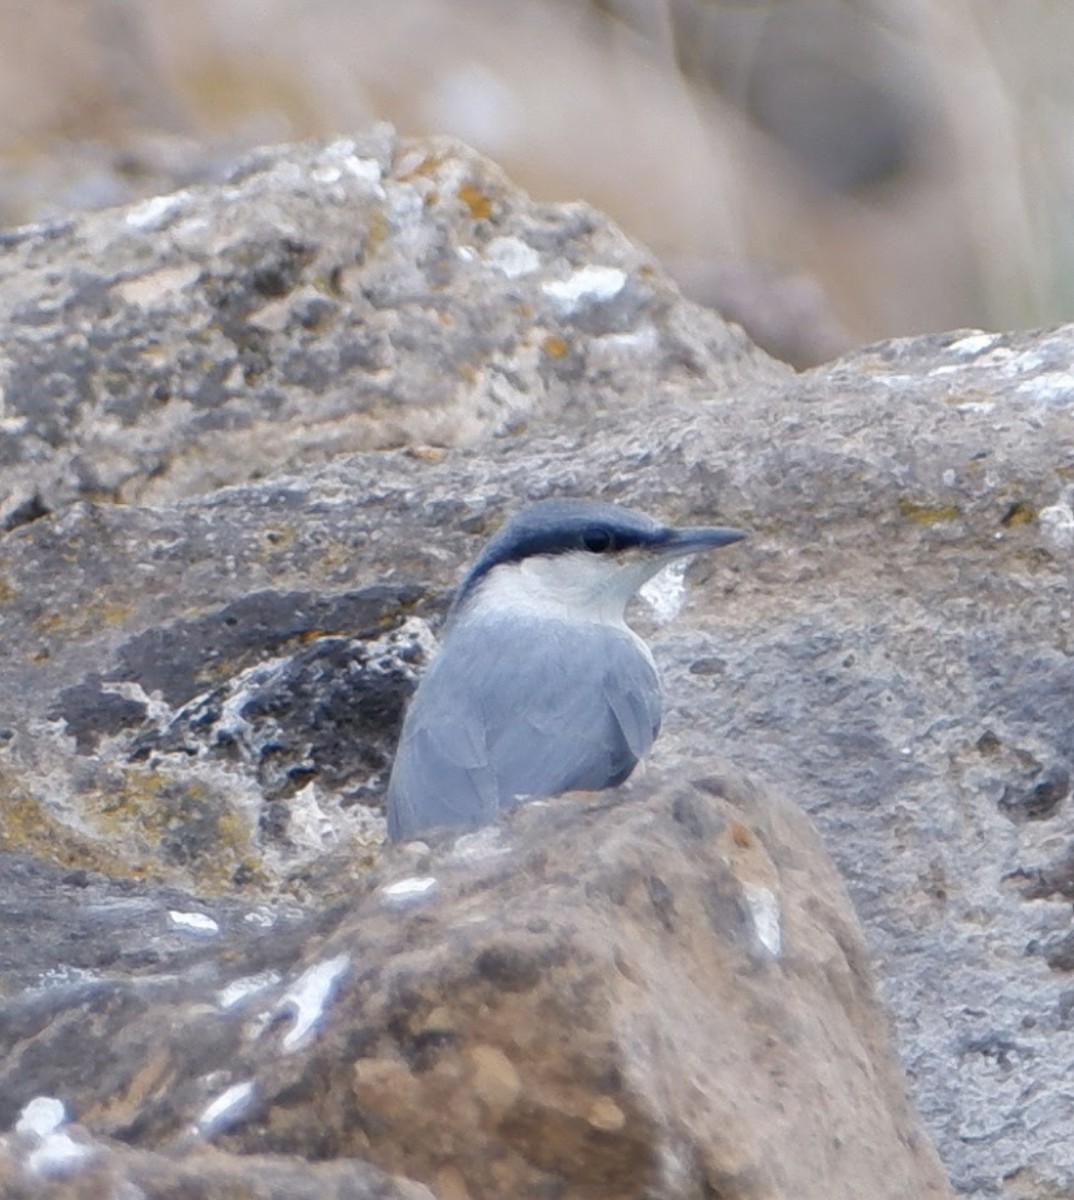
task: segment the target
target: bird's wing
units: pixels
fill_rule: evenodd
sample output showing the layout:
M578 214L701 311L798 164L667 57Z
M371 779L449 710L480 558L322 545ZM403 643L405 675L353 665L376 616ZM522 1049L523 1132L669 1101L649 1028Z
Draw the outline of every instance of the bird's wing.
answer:
M498 790L489 762L485 725L464 673L458 672L446 646L423 678L407 712L393 766L387 797L389 836L394 840L404 839L436 827L476 827L492 819L498 809Z
M491 820L499 809L512 806L518 796L548 796L572 789L599 789L623 781L651 745L659 722L659 686L652 666L627 633L594 625L582 628L556 623L521 639L513 623L477 622L454 630L421 685L408 713L389 789L389 816L392 838L405 837L437 825L475 827Z
M532 641L521 664L533 684L506 721L492 748L497 774L506 795L553 795L570 790L602 789L622 782L651 747L659 723L661 698L658 679L650 662L627 632L596 625L585 626L560 626L554 634Z
M649 658L638 653L631 654L625 650L620 650L619 655L630 663L612 661L604 676L604 696L613 713L628 748L636 761L644 757L650 749L660 729L662 710L662 699L659 680Z

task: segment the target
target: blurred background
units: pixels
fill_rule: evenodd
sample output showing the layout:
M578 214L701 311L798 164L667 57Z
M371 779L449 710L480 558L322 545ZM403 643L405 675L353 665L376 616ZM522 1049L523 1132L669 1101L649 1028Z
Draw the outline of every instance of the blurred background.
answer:
M1074 314L1074 4L1058 0L51 0L0 0L0 227L115 203L215 177L238 152L255 144L346 134L387 119L405 134L450 133L489 155L537 199L591 201L662 258L687 293L741 322L767 349L803 367L868 339L968 326L1007 328L1059 323Z

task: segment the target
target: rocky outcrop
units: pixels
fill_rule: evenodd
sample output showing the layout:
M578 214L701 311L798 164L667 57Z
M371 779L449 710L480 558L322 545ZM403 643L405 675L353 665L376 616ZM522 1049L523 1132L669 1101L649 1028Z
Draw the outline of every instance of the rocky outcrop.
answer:
M66 1178L56 1194L94 1196L102 1178L133 1181L149 1195L220 1195L249 1166L261 1194L401 1195L356 1160L417 1179L439 1196L668 1196L923 1197L948 1195L938 1163L909 1109L876 1000L865 947L833 869L803 814L706 760L682 780L651 776L623 796L570 797L525 808L506 826L466 837L434 859L415 846L373 877L353 879L349 903L258 938L227 936L227 949L193 963L163 949L152 975L110 978L25 997L8 1007L10 1041L0 1091L17 1132L7 1140L9 1178L23 1186ZM63 1094L80 1127L34 1128L35 1096ZM229 1155L206 1155L200 1141L212 1140ZM301 1171L285 1154L316 1160Z
M0 265L0 319L5 329L5 421L0 430L0 516L9 527L80 498L163 503L282 470L296 470L348 451L415 444L460 445L550 419L564 427L588 421L635 388L656 396L718 363L726 388L743 373L776 374L743 337L703 310L686 308L649 258L585 206L542 210L508 187L493 165L439 143L399 145L386 133L282 157L267 152L244 163L221 189L181 192L8 237Z
M867 348L825 369L794 377L675 293L654 264L588 209L533 206L487 164L449 143L399 143L383 132L361 141L259 154L223 186L21 234L8 247L3 474L9 530L0 541L0 824L6 1125L50 1094L113 1166L130 1154L199 1155L206 1140L235 1155L358 1156L450 1195L520 1187L627 1188L622 1177L586 1175L626 1156L656 1194L835 1195L859 1172L859 1195L924 1195L943 1186L891 1072L861 950L838 885L794 811L743 781L705 792L724 759L811 812L859 911L917 1104L959 1191L981 1197L1067 1187L1074 1175L1062 1098L1069 1027L1069 656L1065 635L1071 552L1072 334L958 334ZM676 623L637 613L668 685L666 725L649 770L621 793L526 811L473 852L383 852L379 798L401 708L428 653L457 571L508 510L550 494L601 495L680 521L736 523L753 531L747 552L693 568ZM544 964L531 988L473 968L497 932ZM401 1149L401 1133L431 1099L440 1141ZM229 1094L241 1118L206 1125L205 1108L249 1081L260 1099ZM444 1166L471 1137L500 1168ZM152 396L163 370L178 401L162 426ZM297 1033L318 980L324 1005L307 1042ZM262 981L233 1013L220 998L237 979ZM335 307L316 330L301 318L318 297ZM541 1017L546 1052L514 1045ZM307 248L276 274L282 235ZM398 895L379 890L410 876L439 882ZM295 372L326 354L324 388ZM347 358L367 333L385 357ZM8 1135L12 1172L34 1148ZM495 1040L477 1028L485 1003L497 1012ZM696 840L674 812L700 805Z

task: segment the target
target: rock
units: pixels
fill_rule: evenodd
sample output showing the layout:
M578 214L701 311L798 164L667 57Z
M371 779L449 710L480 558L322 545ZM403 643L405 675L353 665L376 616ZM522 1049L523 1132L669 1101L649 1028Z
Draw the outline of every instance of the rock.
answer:
M776 374L743 336L698 309L685 310L654 262L583 205L551 212L531 205L489 164L448 143L399 143L386 131L281 157L265 152L243 162L224 186L190 190L5 236L0 272L0 317L7 331L0 373L6 416L0 431L0 523L11 528L81 498L161 503L357 450L417 443L458 445L551 417L566 426L588 420L635 386L656 395L715 363L728 388L742 371Z
M43 1095L58 1095L109 1148L78 1139L87 1163L62 1168L79 1181L62 1195L95 1196L101 1174L147 1186L150 1197L182 1184L190 1195L216 1195L247 1162L260 1194L396 1195L399 1191L362 1163L418 1180L438 1195L504 1196L681 1195L914 1198L949 1196L941 1169L908 1106L856 922L833 869L804 816L709 760L697 761L693 780L650 776L620 797L583 795L525 807L503 829L481 831L434 858L413 847L355 889L350 902L243 952L234 944L180 973L175 956L159 962L156 976L98 984L78 997L42 991L11 1006L0 1087L8 1122ZM17 1135L6 1140L7 1172L35 1173ZM101 1065L79 1077L61 1051L74 1035L81 1041L79 1061ZM230 1154L205 1154L203 1137ZM158 1153L132 1153L114 1140Z
M176 1090L171 1117L129 1109L124 1117L150 1150L233 1083L245 1045L195 983L224 987L223 959L292 987L302 970L358 950L340 932L369 899L383 851L378 799L401 705L428 651L457 572L508 510L551 494L596 494L684 522L722 521L751 529L748 552L691 568L681 618L667 627L638 612L667 684L666 722L650 768L670 789L707 776L714 753L809 809L861 914L916 1101L960 1192L980 1197L1074 1187L1063 1090L1070 1021L1070 654L1066 643L1074 521L1070 489L1074 330L1001 335L964 332L868 347L821 369L794 377L677 295L642 256L589 210L533 206L481 160L444 143L394 145L380 133L352 153L382 164L386 196L422 161L441 198L385 234L371 280L397 280L388 307L398 406L365 409L370 368L329 386L344 411L351 391L372 451L313 453L304 424L325 419L321 396L283 378L313 336L290 320L263 342L266 393L235 378L235 428L210 445L193 420L163 432L134 404L128 425L102 426L95 404L23 389L24 414L58 411L52 444L14 466L22 492L54 510L14 526L0 541L0 849L23 866L0 873L11 960L1 1014L25 1078L36 1096L114 1084L104 1070L120 1044L160 1045L184 1003L207 1021L190 1072L225 1071L219 1092ZM302 244L361 237L380 209L360 188L346 209L310 179L349 154L336 147L264 152L226 187L179 198L232 238L246 212L248 262L280 243L268 220L309 190ZM121 211L26 234L14 249L28 270L11 284L78 297L88 233L126 223ZM505 360L495 351L452 392L440 447L416 440L443 414L444 372L483 343L486 327L517 354L508 373L518 422L484 401ZM91 502L67 466L99 448L106 433L125 497L154 496L158 505ZM504 1105L523 1079L509 1046L481 1041L467 1068L486 1103ZM181 305L152 311L161 354L184 353L196 330ZM537 266L512 280L483 256L504 237L532 247ZM85 1026L84 1010L101 1013L99 1050L80 1058L44 1030ZM92 240L99 277L131 270L125 238ZM181 246L161 235L142 245L141 279L160 257L178 269ZM606 1091L594 1097L594 1128L617 1137L618 1111L633 1117ZM378 322L358 265L343 304ZM127 356L131 396L146 393L154 356ZM175 470L155 479L139 449L156 437ZM132 1136L125 1127L71 1107L92 1136ZM210 354L234 365L234 344L217 335L200 296ZM299 1138L243 1147L244 1152L317 1154ZM457 321L430 343L425 295ZM55 1014L27 1024L43 987ZM143 997L160 992L174 1005L165 1020ZM119 322L129 341L144 336L133 312ZM447 879L435 857L409 874ZM439 392L427 398L418 385L439 372ZM506 261L535 261L511 242ZM583 842L596 855L610 833ZM8 355L24 352L21 326Z
M239 1195L253 1200L433 1200L429 1190L409 1180L390 1178L367 1164L356 1162L312 1163L286 1156L252 1155L232 1156L205 1147L186 1155L139 1151L124 1144L90 1138L81 1130L79 1139L63 1131L41 1146L25 1146L20 1160L0 1152L0 1188L7 1200L92 1200L103 1195L137 1194L151 1200L215 1200L220 1196ZM57 1169L56 1156L70 1143L77 1147L77 1170Z

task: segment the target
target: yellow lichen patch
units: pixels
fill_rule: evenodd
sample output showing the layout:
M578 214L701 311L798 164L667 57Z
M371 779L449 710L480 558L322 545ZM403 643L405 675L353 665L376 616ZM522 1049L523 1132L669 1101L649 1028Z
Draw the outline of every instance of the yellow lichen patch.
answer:
M0 806L3 810L4 819L0 826L0 849L10 853L26 853L66 868L84 868L101 871L115 877L141 878L141 873L133 869L111 850L59 821L44 802L21 790L8 788L0 778Z
M47 612L42 614L33 621L33 628L40 634L48 635L68 630L70 627L67 615L54 612Z
M19 589L13 584L0 576L0 604L5 604L14 601L19 595Z
M388 232L388 222L386 217L380 209L376 209L370 215L368 223L364 252L367 256L374 254L386 240Z
M445 459L447 452L443 447L434 446L423 444L409 446L405 452L408 457L424 462L434 464L441 462Z
M321 293L333 297L341 297L344 293L344 272L342 267L337 264L327 271L316 275L312 281L312 286ZM376 211L374 218L379 217L383 225L383 215Z
M297 537L297 532L293 526L284 528L276 528L265 530L262 536L271 545L273 552L281 552L291 548Z
M238 870L249 883L263 875L254 849L252 826L223 796L211 794L201 782L177 777L155 768L131 765L105 787L99 787L81 796L81 807L87 822L106 844L121 846L126 861L124 874L196 886L212 893L230 888Z
M562 359L566 357L570 348L568 343L564 338L554 335L550 335L544 339L541 345L542 351L551 358L558 359Z
M356 552L354 546L339 540L333 540L327 542L318 549L318 564L322 572L327 573L337 569L350 566L354 563Z
M263 862L256 858L244 858L238 865L227 881L227 891L232 891L236 882L241 879L243 888L255 890L263 890L275 885L270 877Z
M899 512L904 518L917 524L928 525L960 520L962 515L957 506L953 505L939 505L913 501L904 497L899 500L898 504Z
M1031 524L1036 521L1038 515L1037 510L1033 505L1025 501L1016 501L1009 508L1001 520L1001 524L1009 528L1022 526Z
M419 177L432 177L437 175L444 161L444 156L440 154L430 154L419 159L417 163L408 170L399 174L400 181L406 182Z
M110 780L107 786L99 786L85 793L82 798L83 811L96 830L111 839L137 831L141 835L148 833L148 837L139 837L141 852L147 852L159 833L158 823L163 819L162 793L170 782L167 776L151 768L133 766L123 770L121 778Z
M125 623L134 612L133 607L125 604L101 602L80 607L68 612L48 612L43 614L34 621L34 629L41 634L65 634L76 635L92 631L103 627L117 627Z
M457 193L458 198L465 204L474 220L486 220L491 216L492 208L492 199L470 181L460 187Z

